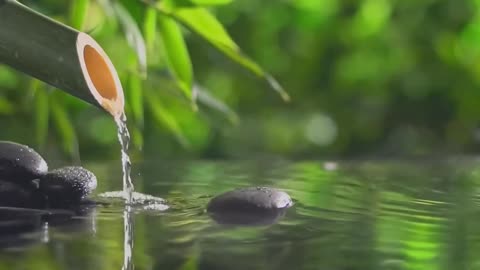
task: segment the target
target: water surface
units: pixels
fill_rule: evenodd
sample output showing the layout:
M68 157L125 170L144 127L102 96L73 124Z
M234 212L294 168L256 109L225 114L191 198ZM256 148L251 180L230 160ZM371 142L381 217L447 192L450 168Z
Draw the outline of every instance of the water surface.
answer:
M0 209L0 269L121 269L124 265L124 219L132 221L134 242L131 263L138 269L356 269L480 269L480 186L480 161L465 159L444 161L374 161L333 163L312 161L298 162L216 162L212 161L190 162L145 162L133 165L132 176L135 180L136 190L167 199L170 207L166 210L133 208L131 215L127 217L123 204L118 202L107 205L87 206L63 212L21 211L10 209ZM211 196L235 188L255 185L272 186L288 191L296 204L283 215L273 216L249 226L221 225L212 220L204 210ZM99 181L99 192L122 189L122 174L116 161L109 163L84 163L85 167L96 173Z

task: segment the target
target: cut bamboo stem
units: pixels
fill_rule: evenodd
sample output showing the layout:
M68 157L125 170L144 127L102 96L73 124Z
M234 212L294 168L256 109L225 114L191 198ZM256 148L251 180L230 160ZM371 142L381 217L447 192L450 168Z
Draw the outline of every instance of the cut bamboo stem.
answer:
M122 87L116 71L112 63L104 51L96 41L87 34L78 31L55 21L34 11L14 0L0 0L0 62L12 67L81 99L104 109L115 117L120 116L124 109L124 97Z

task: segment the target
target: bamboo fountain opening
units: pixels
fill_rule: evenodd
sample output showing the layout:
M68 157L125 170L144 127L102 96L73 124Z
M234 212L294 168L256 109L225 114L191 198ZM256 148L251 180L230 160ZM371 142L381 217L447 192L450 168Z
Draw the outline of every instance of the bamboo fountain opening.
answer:
M102 97L111 100L115 100L117 97L117 93L118 91L112 76L105 61L97 51L91 46L87 45L84 49L84 58L87 70L90 77L95 87Z
M100 106L102 107L116 118L120 117L124 109L124 99L122 87L116 71L111 61L101 47L89 36L83 33L79 33L77 39L77 51L80 64L84 78L91 93Z

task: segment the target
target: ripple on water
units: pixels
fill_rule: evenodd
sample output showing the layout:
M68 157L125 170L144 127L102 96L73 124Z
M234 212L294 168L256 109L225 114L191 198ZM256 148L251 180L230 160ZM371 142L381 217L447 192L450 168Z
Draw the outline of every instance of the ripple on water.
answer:
M134 210L160 211L162 211L169 209L169 207L166 203L166 200L162 198L150 195L137 192L133 192L132 194L130 206L132 206ZM112 191L110 192L105 192L98 195L101 198L107 199L107 203L113 203L118 202L119 199L124 204L128 199L128 194L123 191Z

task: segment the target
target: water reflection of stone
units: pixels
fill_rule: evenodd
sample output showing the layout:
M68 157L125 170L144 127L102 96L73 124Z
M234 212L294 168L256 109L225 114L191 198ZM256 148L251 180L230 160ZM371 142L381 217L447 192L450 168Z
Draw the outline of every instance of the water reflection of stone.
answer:
M27 189L9 181L1 180L0 178L0 205L3 206L16 207L31 208L41 206L44 204L42 199L40 195L36 192L30 189Z
M20 249L31 245L40 242L42 221L41 212L14 208L0 208L0 249Z
M35 209L7 207L0 207L0 249L5 250L11 250L20 251L36 244L49 242L50 236L50 230L53 228L60 232L75 233L79 232L83 233L85 232L94 234L96 230L95 225L95 207L91 205L84 205L69 209Z
M250 211L227 211L209 212L210 217L214 220L219 224L224 225L254 226L262 226L271 225L277 223L285 214L287 209L273 209Z

